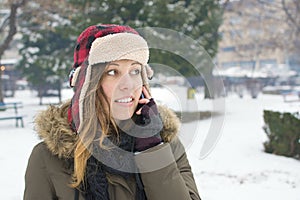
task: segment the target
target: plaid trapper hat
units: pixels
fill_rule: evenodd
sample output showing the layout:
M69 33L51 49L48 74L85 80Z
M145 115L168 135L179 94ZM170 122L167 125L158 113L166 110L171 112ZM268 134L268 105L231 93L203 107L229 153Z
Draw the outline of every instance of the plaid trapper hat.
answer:
M88 27L79 35L74 51L74 61L72 69L69 76L69 82L71 87L74 87L74 93L70 107L68 111L68 119L72 129L76 132L80 133L82 121L83 121L83 103L91 78L93 65L100 63L107 63L113 61L124 59L134 60L142 64L143 68L142 73L143 84L148 85L147 79L152 79L153 72L147 63L149 59L149 48L146 41L139 35L137 31L128 26L123 26L111 24L102 24Z

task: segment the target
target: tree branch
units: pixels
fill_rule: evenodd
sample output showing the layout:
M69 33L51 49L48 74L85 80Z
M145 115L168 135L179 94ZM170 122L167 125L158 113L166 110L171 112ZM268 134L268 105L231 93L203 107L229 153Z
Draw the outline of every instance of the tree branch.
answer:
M10 13L8 18L9 22L8 24L9 28L8 34L4 41L0 46L0 56L1 58L4 52L9 46L9 45L12 40L14 36L17 32L16 17L17 19L17 9L20 7L24 6L27 2L29 0L21 0L20 2L16 3L12 3L10 6Z
M6 27L9 20L9 16L7 16L3 21L0 27L0 33L3 32L5 27Z
M222 4L221 9L223 13L225 9L226 9L230 2L230 0L225 0Z
M292 14L287 7L286 2L285 0L281 0L282 6L285 13L289 21L294 25L295 25L297 33L299 33L300 31L300 27L296 20L292 15Z
M298 0L294 0L294 4L296 5L296 12L297 14L300 10L300 4Z

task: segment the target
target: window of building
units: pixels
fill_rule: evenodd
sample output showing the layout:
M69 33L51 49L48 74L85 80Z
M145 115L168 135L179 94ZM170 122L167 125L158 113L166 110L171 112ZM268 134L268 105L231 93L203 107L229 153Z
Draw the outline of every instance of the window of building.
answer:
M224 52L231 52L235 51L235 47L233 46L227 46L229 47L224 47L220 49Z
M241 67L244 68L251 67L255 66L255 62L253 61L241 61L240 64Z
M239 66L239 62L224 62L220 64L222 65L221 66L224 68L235 67Z
M241 45L237 45L239 46L237 47L239 51L247 51L252 50L256 47L255 46L254 44L239 44Z

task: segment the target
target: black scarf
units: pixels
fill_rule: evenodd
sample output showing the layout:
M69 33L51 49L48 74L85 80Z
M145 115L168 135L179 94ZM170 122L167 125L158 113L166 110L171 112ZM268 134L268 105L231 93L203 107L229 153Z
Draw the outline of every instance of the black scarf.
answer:
M102 157L100 159L105 157L109 162L116 162L112 165L110 164L109 166L105 165L102 161L94 157L94 154L88 159L87 164L85 176L85 181L84 185L81 185L81 191L82 189L86 200L109 200L108 185L108 181L106 175L107 172L114 175L118 175L126 179L134 177L136 181L136 200L146 200L145 192L144 191L142 182L139 173L126 172L117 169L124 169L124 166L132 168L135 162L132 160L132 156L126 157L124 159L124 154L120 154L117 150L114 149L104 150L99 147L99 145L95 145L94 152L100 151L98 155ZM133 154L134 144L135 138L119 130L119 142L114 141L116 140L111 140L115 145L129 153Z

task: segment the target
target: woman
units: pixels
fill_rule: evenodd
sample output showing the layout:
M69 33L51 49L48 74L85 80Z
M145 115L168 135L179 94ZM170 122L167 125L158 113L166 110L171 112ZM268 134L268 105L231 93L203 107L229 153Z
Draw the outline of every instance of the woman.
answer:
M136 199L140 200L169 199L175 200L194 199L200 199L190 166L183 147L176 135L179 128L179 121L173 112L163 106L156 106L155 101L151 97L147 79L152 78L153 72L147 64L149 57L149 49L145 40L133 29L127 26L113 25L97 25L89 27L79 35L75 49L73 70L70 75L70 84L74 89L73 99L57 107L52 106L38 115L35 120L37 132L43 141L35 146L30 157L26 171L24 200L44 199L80 199L112 199Z

